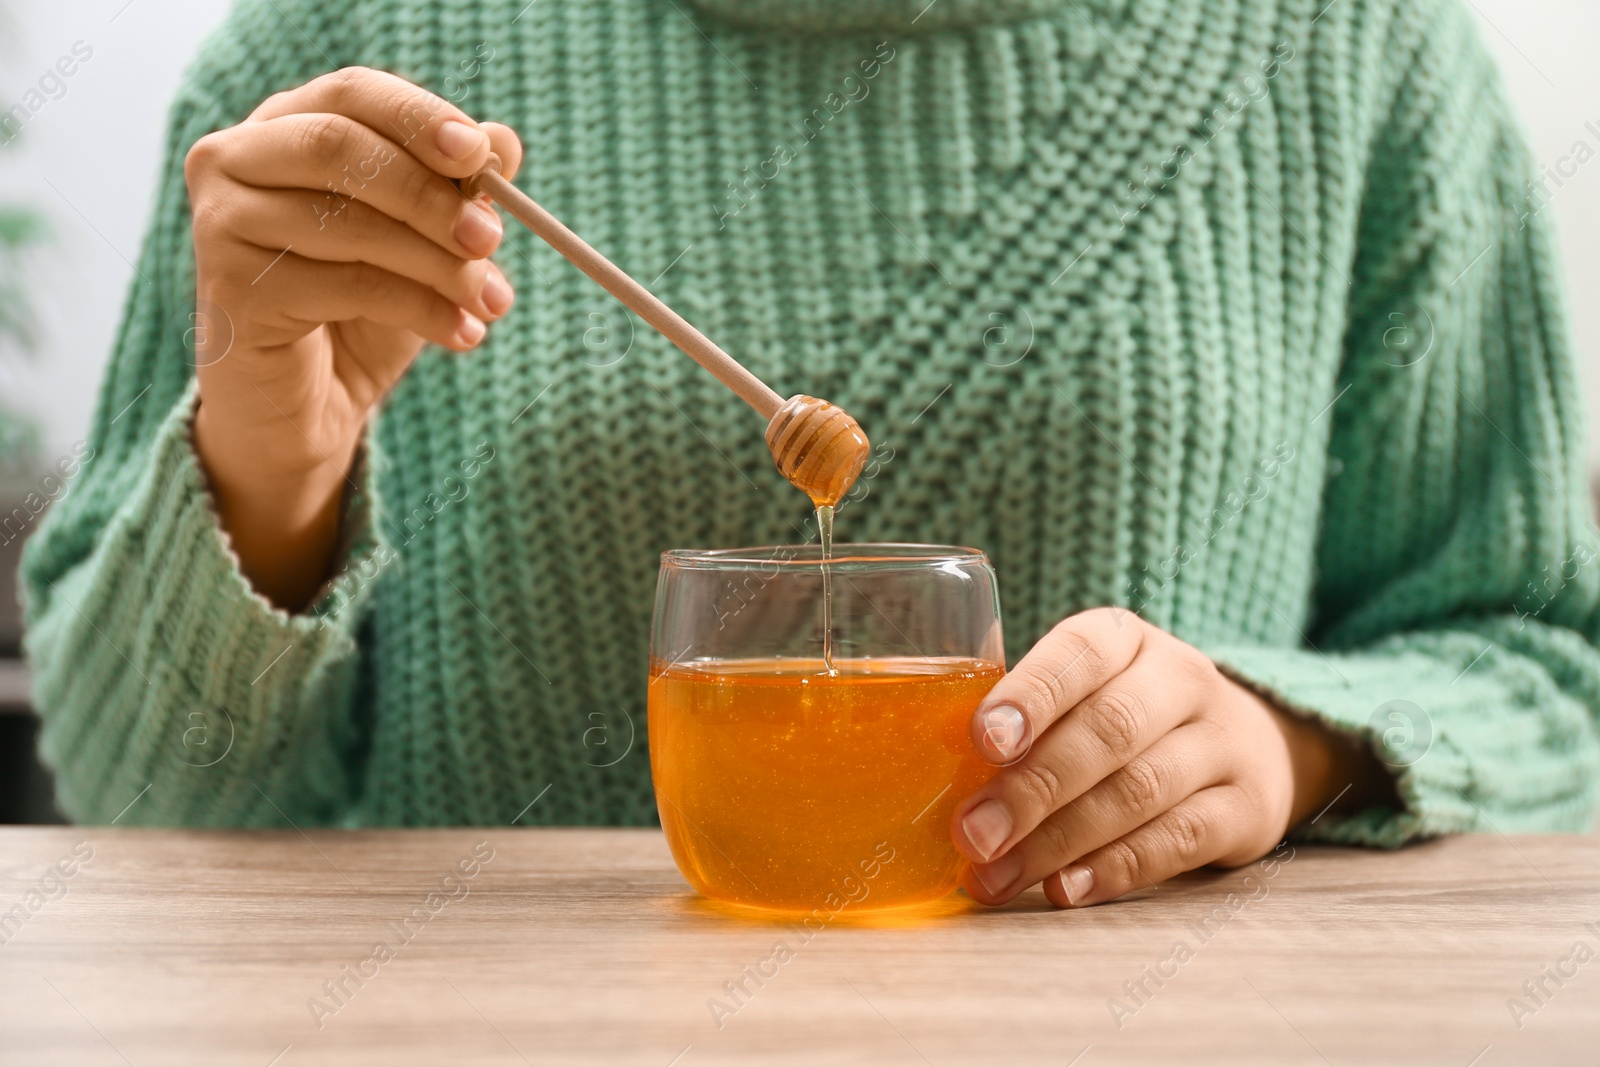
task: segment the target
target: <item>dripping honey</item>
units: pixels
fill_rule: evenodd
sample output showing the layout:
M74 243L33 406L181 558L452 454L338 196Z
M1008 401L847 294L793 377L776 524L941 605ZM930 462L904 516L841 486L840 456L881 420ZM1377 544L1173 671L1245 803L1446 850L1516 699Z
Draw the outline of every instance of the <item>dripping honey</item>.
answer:
M833 657L833 644L832 577L829 565L832 551L834 507L830 505L818 505L816 511L819 533L823 607L822 665L825 672L831 675L836 673Z
M860 908L896 906L937 899L957 885L962 860L951 843L948 826L953 806L997 772L974 754L967 723L976 704L1004 673L1002 666L970 658L838 658L831 673L816 659L756 659L652 666L648 710L652 770L662 824L679 868L696 889L710 898L785 910L806 911L846 895Z
M771 416L765 437L780 473L809 496L816 510L820 540L823 613L822 669L825 673L834 674L832 631L832 591L830 565L834 510L840 499L848 492L865 466L871 444L855 419L832 403L802 394L791 397Z

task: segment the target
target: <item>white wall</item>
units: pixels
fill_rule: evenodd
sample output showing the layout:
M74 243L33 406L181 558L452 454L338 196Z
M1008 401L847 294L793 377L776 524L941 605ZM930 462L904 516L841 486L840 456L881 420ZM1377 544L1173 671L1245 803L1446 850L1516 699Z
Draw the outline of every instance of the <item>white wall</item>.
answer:
M1499 57L1504 79L1517 105L1537 161L1555 174L1546 211L1554 215L1562 246L1579 363L1590 424L1589 451L1591 466L1600 472L1600 241L1600 157L1577 166L1576 158L1600 154L1600 66L1593 53L1600 40L1600 4L1592 0L1473 0L1485 39ZM1588 151L1576 149L1581 141Z
M54 239L37 257L35 288L43 335L39 356L24 366L7 351L0 360L0 388L9 406L33 408L43 424L46 466L68 451L86 431L152 205L168 104L197 43L227 12L229 0L0 0L0 12L10 25L0 25L0 110L20 101L78 43L93 54L30 119L18 141L0 148L0 202L33 204L48 216Z
M67 83L66 93L37 112L19 143L0 151L0 202L26 200L46 210L57 234L55 248L41 258L35 282L46 331L40 360L19 370L14 359L0 359L0 391L8 400L33 407L44 419L47 459L64 453L84 433L150 209L167 102L197 41L225 14L228 0L10 0L3 5L17 30L0 27L0 107L8 107L81 40L94 55ZM1600 131L1600 63L1590 54L1600 37L1600 4L1593 0L1472 0L1520 107L1538 159L1553 167L1582 139L1600 152L1600 135L1584 126L1591 120ZM1600 429L1600 241L1600 162L1591 162L1557 190L1549 205L1562 234L1591 426ZM1600 467L1600 432L1591 429L1591 457Z

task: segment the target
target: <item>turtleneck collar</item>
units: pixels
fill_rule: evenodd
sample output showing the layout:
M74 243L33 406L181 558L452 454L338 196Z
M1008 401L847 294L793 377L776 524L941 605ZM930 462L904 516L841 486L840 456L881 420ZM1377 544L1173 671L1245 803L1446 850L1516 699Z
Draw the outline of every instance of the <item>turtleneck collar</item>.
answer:
M920 32L1010 22L1069 11L1075 6L1121 7L1120 0L931 0L823 0L691 0L694 6L711 15L737 25L822 33L880 31L900 33Z

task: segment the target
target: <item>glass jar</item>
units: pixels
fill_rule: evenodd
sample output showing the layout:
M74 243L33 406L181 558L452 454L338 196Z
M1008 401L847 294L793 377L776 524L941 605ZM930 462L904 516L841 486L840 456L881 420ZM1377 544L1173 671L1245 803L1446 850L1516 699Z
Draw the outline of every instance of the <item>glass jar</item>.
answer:
M823 915L912 904L943 897L956 887L964 861L949 839L953 806L996 773L973 749L968 723L978 702L1005 672L996 577L984 553L969 548L906 544L840 544L825 565L817 545L663 553L653 621L648 705L650 757L658 810L675 861L689 884L706 896L732 903Z

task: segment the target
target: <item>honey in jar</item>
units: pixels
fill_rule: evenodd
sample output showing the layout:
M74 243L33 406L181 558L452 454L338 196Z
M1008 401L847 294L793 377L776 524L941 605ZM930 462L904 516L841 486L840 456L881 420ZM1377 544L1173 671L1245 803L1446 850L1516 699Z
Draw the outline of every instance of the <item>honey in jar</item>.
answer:
M651 763L661 822L678 867L694 888L712 899L795 912L882 908L935 900L956 888L963 860L950 841L949 822L954 806L997 772L974 753L968 726L974 707L1005 672L1000 664L963 657L834 658L831 666L816 658L740 659L652 664L648 704Z

